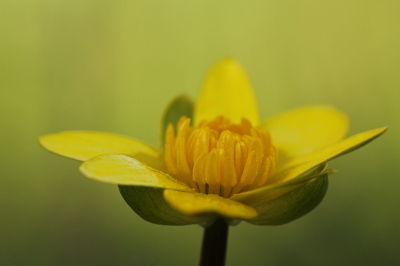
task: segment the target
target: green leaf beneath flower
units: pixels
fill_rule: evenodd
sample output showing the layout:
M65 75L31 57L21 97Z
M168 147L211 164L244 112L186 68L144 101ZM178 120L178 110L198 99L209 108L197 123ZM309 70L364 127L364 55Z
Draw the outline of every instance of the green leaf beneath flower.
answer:
M267 185L231 196L230 199L236 201L252 206L256 206L264 204L270 201L280 197L293 191L305 185L319 177L323 175L332 173L333 171L328 169L328 164L324 163L315 168L314 170L307 174L301 176L294 179L289 180L285 182L276 183L269 185Z
M167 126L171 123L175 128L178 123L179 119L183 116L190 118L192 118L194 106L193 101L185 95L180 95L172 100L167 107L163 114L161 122L159 141L159 147L161 151L164 151L165 141L165 137Z
M119 185L119 189L122 196L126 202L140 217L149 222L162 225L187 225L205 223L215 218L215 214L210 214L188 215L176 210L165 201L163 194L163 189L151 188L147 187L127 186Z
M299 218L314 209L322 200L327 190L328 184L328 176L326 174L307 184L299 187L291 192L280 197L257 206L254 206L259 214L256 218L246 221L252 224L259 225L279 225L287 223Z

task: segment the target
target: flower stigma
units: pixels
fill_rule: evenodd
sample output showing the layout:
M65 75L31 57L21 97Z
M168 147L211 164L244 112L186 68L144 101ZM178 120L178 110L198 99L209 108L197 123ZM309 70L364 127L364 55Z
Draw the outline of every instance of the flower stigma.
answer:
M215 194L227 198L235 194L255 189L264 185L268 178L274 172L277 155L276 149L272 144L270 133L259 127L253 127L247 119L243 118L239 124L232 123L229 119L219 116L212 120L202 121L197 128L191 128L190 119L182 115L177 125L176 134L173 125L169 124L166 131L165 152L165 160L169 173L198 192L205 194Z

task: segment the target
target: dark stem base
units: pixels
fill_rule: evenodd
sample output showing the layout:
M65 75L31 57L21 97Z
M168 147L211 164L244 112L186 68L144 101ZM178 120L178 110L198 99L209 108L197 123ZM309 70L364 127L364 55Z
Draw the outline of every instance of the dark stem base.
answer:
M200 266L221 266L225 265L226 251L227 246L228 230L228 226L226 222L222 219L218 219L210 226L205 228L204 231L202 247L201 253Z

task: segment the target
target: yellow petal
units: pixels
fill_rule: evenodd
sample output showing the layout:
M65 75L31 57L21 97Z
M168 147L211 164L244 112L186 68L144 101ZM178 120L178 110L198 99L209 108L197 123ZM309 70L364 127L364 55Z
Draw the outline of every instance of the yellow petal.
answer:
M164 225L186 225L206 223L215 218L210 215L187 215L177 211L170 206L165 200L163 194L163 189L134 186L127 186L119 185L119 189L122 196L126 202L140 217L149 222Z
M156 188L165 188L186 191L192 191L188 186L170 177L166 174L153 169L137 160L127 156L121 155L101 155L84 162L80 167L80 171L86 176L97 181L114 184L151 187Z
M275 173L266 183L269 184L276 182L283 182L295 178L311 169L320 164L352 151L359 148L368 143L382 134L388 129L386 127L376 129L364 132L358 134L343 140L324 148L317 150L313 152L293 159L280 166Z
M222 115L228 118L235 123L239 123L243 117L247 118L254 126L260 124L259 117L259 113L257 103L249 80L243 68L238 62L231 58L227 58L218 62L212 67L207 76L201 90L195 106L194 119L194 125L196 126L203 120L208 120L213 119L217 116Z
M119 154L131 156L147 164L156 169L161 170L165 169L162 162L160 153L149 145L134 139L125 136L102 132L80 131L67 131L56 134L47 135L40 138L39 143L48 150L57 154L80 161L84 161L97 156L105 154Z
M280 156L287 157L293 157L301 155L331 144L341 139L346 135L349 126L349 122L345 114L329 106L314 106L294 110L275 116L263 122L262 127L270 131L273 142L279 151Z
M384 133L388 129L385 127L364 132L351 137L311 153L289 161L280 167L274 175L270 177L265 186L254 190L234 195L230 199L247 204L256 208L260 215L260 220L255 219L252 223L259 224L277 224L286 222L301 216L282 216L278 220L277 216L273 219L269 217L284 207L281 206L297 209L296 204L296 198L301 197L305 197L303 201L307 200L307 194L313 195L309 205L304 205L303 211L297 213L302 215L316 206L324 196L327 183L326 175L329 174L324 163L332 159L361 147ZM325 181L320 181L304 190L301 188L310 181L320 179L324 177ZM320 165L314 172L307 175L302 175L318 165ZM275 200L276 199L275 203L269 203ZM309 210L307 206L311 206Z
M215 218L220 216L232 219L251 219L257 217L257 212L254 208L241 203L237 202L212 194L204 195L206 194L185 192L169 190L164 190L164 197L169 204L175 209L180 212L187 215L194 215L207 214L214 215Z

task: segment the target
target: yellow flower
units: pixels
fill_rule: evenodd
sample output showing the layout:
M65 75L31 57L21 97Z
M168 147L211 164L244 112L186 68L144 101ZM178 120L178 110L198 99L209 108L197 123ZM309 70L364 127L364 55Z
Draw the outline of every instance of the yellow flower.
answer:
M57 154L85 162L79 168L85 176L99 181L118 185L124 199L136 213L149 222L170 225L182 225L206 223L220 217L230 220L241 220L260 225L275 225L289 222L309 212L321 202L327 189L329 172L326 162L362 146L374 139L386 131L386 127L368 131L343 139L348 129L348 121L346 116L332 107L324 106L307 107L287 112L260 122L256 101L249 81L243 69L234 59L226 58L215 64L209 73L194 107L191 101L183 96L178 97L168 106L161 125L161 150L156 149L140 141L123 136L103 132L72 131L40 137L40 145Z

